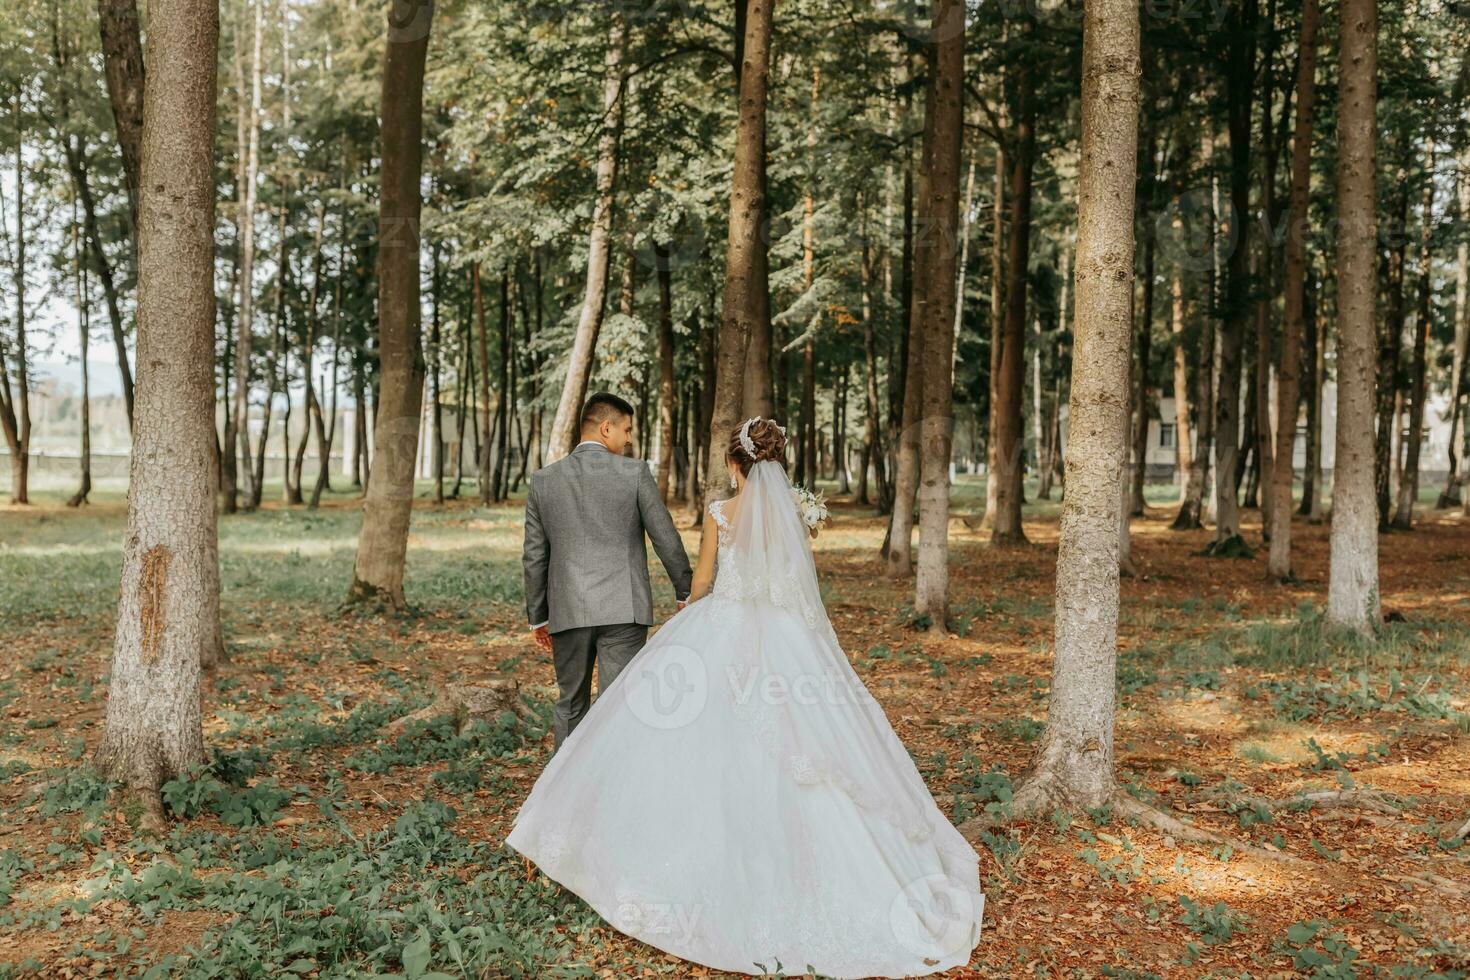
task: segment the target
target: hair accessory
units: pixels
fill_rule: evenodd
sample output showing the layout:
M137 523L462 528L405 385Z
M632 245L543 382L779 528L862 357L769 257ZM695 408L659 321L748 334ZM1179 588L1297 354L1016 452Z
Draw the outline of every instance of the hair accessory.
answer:
M757 448L749 435L749 429L753 423L760 420L759 416L745 420L739 431L738 437L741 445L744 450L752 459L756 458Z

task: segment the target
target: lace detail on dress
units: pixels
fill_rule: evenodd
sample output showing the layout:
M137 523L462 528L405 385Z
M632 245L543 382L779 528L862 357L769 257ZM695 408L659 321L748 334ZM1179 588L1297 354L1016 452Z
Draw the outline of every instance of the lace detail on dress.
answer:
M724 510L725 500L715 500L709 506L709 512L717 527L717 571L711 595L732 603L763 598L778 607L795 612L810 629L821 630L836 642L835 632L823 609L813 607L800 587L796 568L755 570L742 568L731 547L733 536L729 519Z

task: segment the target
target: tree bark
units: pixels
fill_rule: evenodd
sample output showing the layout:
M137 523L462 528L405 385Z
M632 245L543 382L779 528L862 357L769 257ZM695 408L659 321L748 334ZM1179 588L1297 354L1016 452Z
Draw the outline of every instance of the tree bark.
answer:
M141 164L138 239L138 348L137 431L131 460L128 521L104 735L93 761L103 777L121 782L141 799L147 831L162 828L161 783L205 762L199 690L201 658L218 644L219 588L215 496L218 480L214 417L214 152L219 5L211 0L154 0L151 10Z
M1016 790L1012 805L1019 813L1046 811L1059 804L1078 809L1102 806L1114 794L1114 726L1119 575L1118 562L1132 321L1134 199L1137 144L1139 52L1138 7L1127 0L1087 0L1084 12L1083 88L1076 270L1076 342L1073 370L1066 488L1059 537L1054 666L1046 729L1030 770Z
M1321 395L1325 373L1326 328L1317 316L1315 290L1308 267L1308 281L1303 298L1304 351L1302 366L1306 379L1303 392L1306 403L1306 441L1302 501L1298 512L1315 524L1323 519L1322 501L1324 477L1321 464L1322 432L1321 413Z
M708 459L702 496L705 505L727 494L725 452L731 431L739 424L748 341L761 314L763 284L759 275L765 205L764 168L769 63L774 0L736 0L745 3L744 39L741 48L739 94L724 291L709 429Z
M949 484L953 434L952 391L956 305L956 254L963 113L965 16L964 0L938 0L933 7L933 62L929 81L928 154L923 209L932 230L931 257L925 265L928 274L914 311L924 335L920 488L919 493L920 547L914 598L915 615L944 630L948 611L948 550Z
M1317 55L1317 35L1320 19L1320 0L1303 0L1296 83L1295 112L1285 250L1284 316L1280 357L1277 372L1277 428L1270 494L1272 498L1269 526L1268 575L1280 580L1291 579L1291 529L1295 434L1300 400L1300 380L1303 364L1301 342L1305 330L1306 254ZM1311 481L1312 473L1306 472L1303 479Z
M425 370L421 335L419 246L421 191L423 82L433 9L432 0L395 0L389 14L382 86L382 136L381 192L379 208L378 293L380 382L374 431L374 476L370 478L349 601L379 604L397 611L405 609L403 577L412 506Z
M1378 580L1377 508L1375 503L1373 449L1375 273L1376 239L1375 184L1378 0L1344 0L1341 7L1337 201L1338 211L1338 388L1330 568L1326 618L1330 624L1371 636L1381 621Z
M569 355L567 374L552 426L546 462L554 462L571 452L578 438L582 404L585 399L598 338L605 313L611 248L610 239L623 108L625 25L622 15L614 13L610 27L605 63L603 107L596 174L596 194L589 237L585 292L572 349Z

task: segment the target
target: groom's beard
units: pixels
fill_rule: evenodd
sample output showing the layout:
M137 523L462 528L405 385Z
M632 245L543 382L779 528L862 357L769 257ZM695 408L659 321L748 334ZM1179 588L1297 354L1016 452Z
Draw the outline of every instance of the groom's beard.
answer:
M636 458L634 442L630 441L625 444L622 455L629 458Z

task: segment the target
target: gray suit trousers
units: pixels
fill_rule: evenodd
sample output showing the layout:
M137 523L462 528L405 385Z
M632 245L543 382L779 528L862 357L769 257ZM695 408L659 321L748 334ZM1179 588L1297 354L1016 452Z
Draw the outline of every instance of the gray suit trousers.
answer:
M599 696L609 688L622 671L645 644L649 626L630 623L570 628L551 634L555 672L560 694L554 709L554 749L558 749L590 709L593 662L597 662Z

